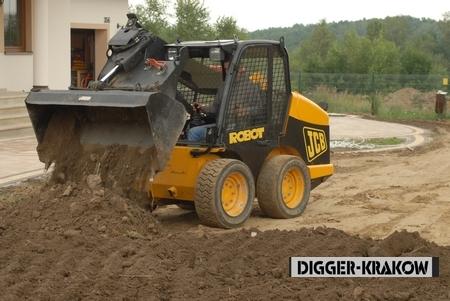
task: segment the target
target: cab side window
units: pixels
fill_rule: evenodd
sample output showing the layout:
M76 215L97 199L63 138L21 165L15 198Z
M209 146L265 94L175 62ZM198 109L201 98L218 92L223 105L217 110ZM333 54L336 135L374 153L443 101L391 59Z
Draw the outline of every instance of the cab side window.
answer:
M279 46L275 45L256 45L249 46L244 50L234 71L231 87L224 117L224 127L226 131L231 131L247 129L259 127L265 127L265 133L267 138L274 139L279 136L283 129L285 123L290 91L289 78L287 71L287 61L286 57Z
M267 110L268 68L268 46L253 46L245 49L238 63L235 68L224 120L225 129L230 130L237 130L251 127L262 126L267 123Z
M223 84L221 65L206 58L190 58L187 62L185 67L180 76L177 86L178 93L191 105L195 102L203 106L208 107L213 105L217 93L219 93L219 89Z

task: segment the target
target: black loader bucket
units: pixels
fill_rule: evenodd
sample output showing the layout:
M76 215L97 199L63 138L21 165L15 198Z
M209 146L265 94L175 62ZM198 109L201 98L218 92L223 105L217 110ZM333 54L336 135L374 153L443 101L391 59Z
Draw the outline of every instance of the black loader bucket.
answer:
M167 95L156 92L132 92L115 90L105 91L71 90L67 91L53 91L31 92L26 100L26 104L38 142L38 158L48 166L55 162L54 176L63 181L73 181L84 180L90 175L100 175L103 182L112 186L120 186L143 190L154 173L164 168L177 141L185 123L186 113L182 104Z

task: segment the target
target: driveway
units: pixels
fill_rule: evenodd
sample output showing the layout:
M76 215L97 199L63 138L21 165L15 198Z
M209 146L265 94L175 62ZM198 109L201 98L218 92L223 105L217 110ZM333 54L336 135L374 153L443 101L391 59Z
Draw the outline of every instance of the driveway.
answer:
M414 147L425 142L425 131L419 128L407 125L369 120L355 116L334 114L330 114L331 134L332 146L335 141L358 139L391 137L404 138L405 142L399 145L388 147L394 149L409 147ZM23 179L40 175L44 173L44 165L39 160L36 151L37 142L34 136L0 140L0 186L11 184ZM386 148L377 148L377 150L385 150Z
M37 144L35 136L29 136L25 137L10 139L6 139L0 140L0 186L7 185L22 179L32 177L43 174L44 170L44 164L39 161L36 149Z
M394 145L364 149L358 149L358 151L377 151L393 149L412 148L416 147L426 142L428 134L426 130L416 127L408 125L395 123L364 119L358 116L352 115L334 114L330 114L330 131L332 148L341 145L339 142L358 141L374 138L398 138L404 142Z

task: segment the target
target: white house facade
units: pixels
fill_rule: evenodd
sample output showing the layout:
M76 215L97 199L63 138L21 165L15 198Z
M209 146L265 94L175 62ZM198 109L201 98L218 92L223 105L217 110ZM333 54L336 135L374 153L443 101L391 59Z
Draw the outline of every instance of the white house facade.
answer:
M28 91L33 88L66 89L70 86L85 87L89 81L97 76L106 60L107 42L127 20L128 0L0 0L0 90L19 91Z

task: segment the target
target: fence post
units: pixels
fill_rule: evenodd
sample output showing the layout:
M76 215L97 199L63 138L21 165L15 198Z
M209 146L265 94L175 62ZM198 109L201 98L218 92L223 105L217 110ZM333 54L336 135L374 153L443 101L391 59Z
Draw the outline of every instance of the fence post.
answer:
M371 74L369 89L369 96L371 103L371 115L373 115L373 116L378 114L378 103L376 95L375 82L375 75L376 74L372 73Z
M302 92L301 87L301 72L299 69L298 76L298 91L301 92Z
M447 106L448 96L447 96L450 91L449 90L449 76L450 72L447 71L447 75L442 79L443 89L446 94L444 96L444 102L445 106ZM444 112L443 117L445 118L447 114L447 112Z

